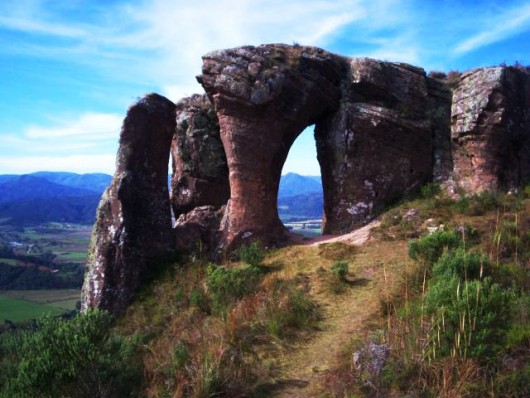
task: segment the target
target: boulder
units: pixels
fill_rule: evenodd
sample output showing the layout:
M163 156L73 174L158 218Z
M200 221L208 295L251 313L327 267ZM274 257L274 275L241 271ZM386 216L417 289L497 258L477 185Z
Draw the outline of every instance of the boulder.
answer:
M176 237L176 248L183 251L192 252L209 255L215 254L220 238L220 225L225 212L225 206L218 207L216 206L200 206L187 213L181 214L176 221L174 229Z

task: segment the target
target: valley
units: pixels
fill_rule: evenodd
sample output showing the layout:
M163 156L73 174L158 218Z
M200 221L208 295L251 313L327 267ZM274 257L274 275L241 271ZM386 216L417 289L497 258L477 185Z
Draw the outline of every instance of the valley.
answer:
M98 201L103 191L110 182L111 176L103 174L80 174L61 172L39 172L29 175L0 175L0 322L7 320L15 322L36 318L48 313L55 315L74 310L79 299L90 238ZM322 191L320 176L303 176L289 172L281 178L278 204L280 217L286 227L294 233L310 238L321 235Z

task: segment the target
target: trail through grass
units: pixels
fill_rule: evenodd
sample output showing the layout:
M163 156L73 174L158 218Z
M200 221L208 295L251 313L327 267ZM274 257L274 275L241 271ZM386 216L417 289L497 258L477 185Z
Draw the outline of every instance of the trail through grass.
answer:
M320 328L307 339L301 339L285 350L277 362L279 378L270 383L271 396L288 397L304 397L317 396L323 392L323 386L326 373L336 365L343 351L349 350L353 339L362 339L369 329L373 330L385 321L380 318L381 303L402 288L405 275L405 268L410 266L407 262L407 245L401 241L377 242L353 249L343 244L331 244L318 247L304 246L294 246L278 251L265 262L272 267L282 267L275 273L276 277L291 278L297 276L302 277L310 287L310 293L321 309ZM349 261L349 271L345 283L345 289L339 294L332 292L331 283L340 283L331 276L331 265L338 260ZM285 265L282 259L290 259Z

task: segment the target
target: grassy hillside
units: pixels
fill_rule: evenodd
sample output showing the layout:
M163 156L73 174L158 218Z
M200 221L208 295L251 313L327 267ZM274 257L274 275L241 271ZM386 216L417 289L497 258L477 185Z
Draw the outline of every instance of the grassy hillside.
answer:
M242 249L236 259L213 265L197 254L170 264L160 264L125 315L115 321L109 331L110 340L88 336L83 341L96 352L93 362L101 381L114 389L126 386L130 376L142 374L141 384L126 396L173 397L249 396L300 397L486 397L530 397L530 189L518 195L490 194L459 200L449 199L431 185L422 191L423 198L401 204L382 215L380 226L372 230L372 238L362 246L332 244L293 246L264 252L255 245ZM16 375L22 365L12 358L26 358L30 352L0 343L0 351L10 354L0 364L0 373ZM21 376L12 377L25 388L42 392L42 385ZM70 385L72 381L50 371L51 385ZM81 319L72 324L70 333L86 334L86 327ZM111 350L114 339L122 347L120 353ZM0 379L0 391L10 391L6 386L5 377ZM115 363L129 364L117 373ZM86 373L75 375L86 384ZM113 353L114 361L102 361ZM85 319L101 318L97 313Z

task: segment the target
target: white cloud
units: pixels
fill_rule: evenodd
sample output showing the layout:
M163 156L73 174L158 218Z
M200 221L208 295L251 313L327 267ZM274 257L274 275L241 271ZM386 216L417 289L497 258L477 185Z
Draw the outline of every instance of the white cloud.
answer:
M9 46L9 50L46 57L60 58L61 54L71 61L85 63L107 72L112 71L118 77L128 76L132 80L143 79L154 83L161 87L190 86L194 84L194 76L201 73L201 56L213 50L249 44L280 42L319 46L347 25L366 17L365 0L290 0L220 0L216 1L198 0L191 2L168 0L148 0L110 6L104 3L94 23L69 21L66 17L61 18L60 7L55 5L55 13L46 12L45 3L35 0L25 13L24 7L8 7L0 12L0 26L14 30L69 38L71 41L25 42L18 46Z
M511 9L499 15L495 15L484 21L481 21L480 26L485 28L485 29L456 45L453 51L454 54L459 55L467 53L488 45L504 40L523 31L530 30L530 4L525 4L523 6Z
M36 126L32 126L27 129L25 133L26 137L32 139L46 139L64 137L89 136L91 139L110 138L116 137L120 131L120 127L122 123L123 117L115 114L97 113L86 113L80 115L77 119L71 120L61 121L58 125L45 127Z
M99 171L109 173L113 173L116 148L119 137L122 117L114 114L96 113L81 114L77 119L64 119L53 125L44 126L32 126L26 129L22 135L8 134L0 135L0 145L2 152L0 159L0 173L24 173L41 170L83 172Z

